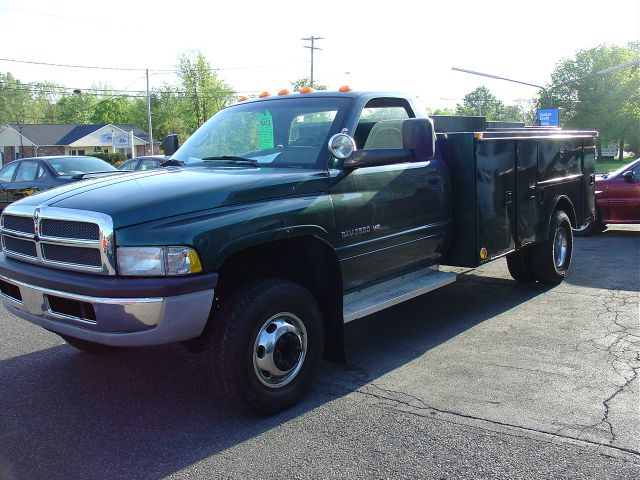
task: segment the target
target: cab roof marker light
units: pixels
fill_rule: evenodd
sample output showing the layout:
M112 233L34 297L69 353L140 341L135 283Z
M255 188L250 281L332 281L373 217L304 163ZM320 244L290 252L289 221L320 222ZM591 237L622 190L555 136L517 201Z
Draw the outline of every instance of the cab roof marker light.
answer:
M249 97L245 96L240 96L242 97L239 97L237 101L239 102L243 102L249 100Z
M352 88L351 87L347 85L344 85L340 87L338 91L344 93L344 92L348 92L352 90Z
M291 91L287 89L283 89L278 92L278 96L285 95L291 94Z
M267 91L262 91L264 92L260 93L259 98L265 98L271 96L271 94Z
M304 94L314 92L315 90L314 88L307 86L302 88L301 88L299 92L300 94Z

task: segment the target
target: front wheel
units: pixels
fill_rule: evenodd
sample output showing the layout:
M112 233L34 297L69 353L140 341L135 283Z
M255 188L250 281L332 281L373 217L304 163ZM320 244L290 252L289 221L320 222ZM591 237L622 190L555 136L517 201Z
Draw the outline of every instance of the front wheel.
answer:
M550 223L548 236L547 240L533 247L531 262L534 278L541 283L554 285L561 283L564 279L568 271L572 256L573 244L573 239L572 230L569 218L564 211L559 210L554 212Z
M211 377L216 389L233 402L265 414L272 414L288 408L299 402L309 388L321 359L324 342L324 328L320 308L311 293L299 285L285 280L275 279L265 279L251 282L241 287L222 302L219 312L214 319L214 329L210 339L209 357Z

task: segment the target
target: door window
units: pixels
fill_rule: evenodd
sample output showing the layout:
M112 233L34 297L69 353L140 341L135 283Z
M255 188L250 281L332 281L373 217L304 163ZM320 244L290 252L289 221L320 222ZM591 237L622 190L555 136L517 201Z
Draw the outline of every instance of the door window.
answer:
M152 159L145 159L147 160L142 160L140 164L140 170L146 170L158 168L159 165L157 161Z
M126 162L119 167L120 170L132 171L135 170L137 160L131 160Z
M16 182L25 181L35 181L38 171L39 166L37 162L23 161L18 168L15 179Z
M368 102L363 109L354 134L354 139L358 149L403 148L402 135L402 121L416 116L406 100L398 98L377 98Z
M14 173L17 167L19 162L13 162L15 163L11 163L3 168L0 172L0 181L6 183L11 182Z

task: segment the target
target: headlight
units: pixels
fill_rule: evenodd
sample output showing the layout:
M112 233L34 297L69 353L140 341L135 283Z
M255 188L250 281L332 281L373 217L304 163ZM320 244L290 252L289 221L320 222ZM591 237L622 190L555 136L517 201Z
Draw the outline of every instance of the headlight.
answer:
M202 272L202 267L196 251L188 247L178 246L168 246L166 247L121 247L117 248L117 254L118 272L120 275L133 276L164 276L185 275Z

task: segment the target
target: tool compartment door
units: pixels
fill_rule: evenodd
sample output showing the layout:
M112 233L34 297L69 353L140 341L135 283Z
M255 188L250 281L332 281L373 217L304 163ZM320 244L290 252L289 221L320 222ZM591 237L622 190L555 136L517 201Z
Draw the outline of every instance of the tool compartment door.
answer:
M537 196L537 169L538 149L537 142L534 138L530 140L518 140L516 144L517 163L516 180L515 204L517 231L516 234L516 248L519 248L530 243L534 243L539 221L538 215Z
M512 140L488 139L476 141L476 195L477 229L477 252L484 248L488 251L486 261L512 251L515 247L516 216L515 203L515 186L516 142Z

